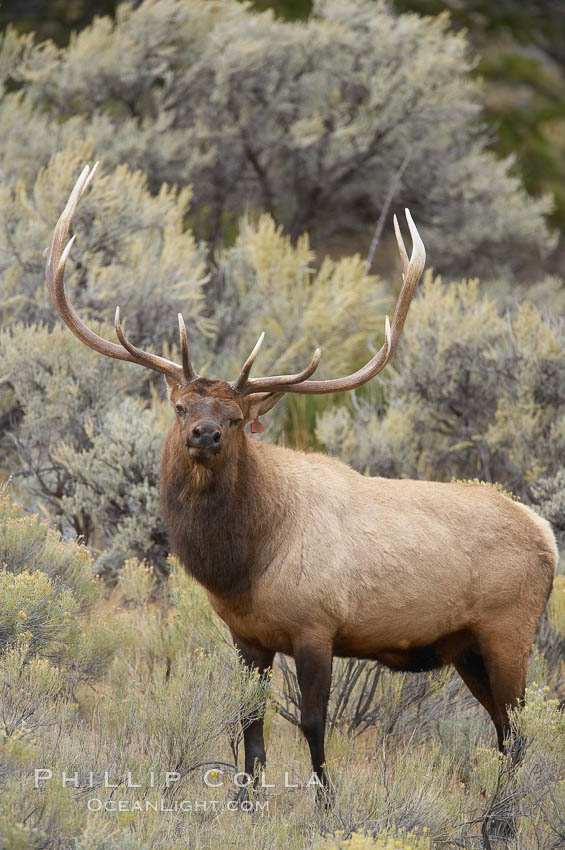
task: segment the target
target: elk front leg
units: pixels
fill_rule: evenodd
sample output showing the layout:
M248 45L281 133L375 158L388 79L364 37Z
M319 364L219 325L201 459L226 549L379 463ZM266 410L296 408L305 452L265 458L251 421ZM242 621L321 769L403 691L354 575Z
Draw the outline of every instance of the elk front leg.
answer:
M309 746L313 769L320 783L317 793L318 802L330 803L332 798L330 784L325 772L325 754L324 745L327 709L330 690L332 665L332 653L308 647L304 647L295 651L295 660L297 677L301 693L301 727Z
M245 774L256 779L258 773L265 767L266 759L263 731L263 716L256 718L249 718L242 707L241 719L243 731L245 759ZM234 644L241 654L243 662L249 669L257 669L261 677L265 677L272 666L275 653L251 646L237 636L232 634Z

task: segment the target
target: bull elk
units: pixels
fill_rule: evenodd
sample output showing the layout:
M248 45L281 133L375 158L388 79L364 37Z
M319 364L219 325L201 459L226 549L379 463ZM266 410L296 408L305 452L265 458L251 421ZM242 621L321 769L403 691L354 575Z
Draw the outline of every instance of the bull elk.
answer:
M509 710L523 699L528 661L535 631L552 588L558 552L549 524L524 505L513 502L493 489L461 484L365 477L337 460L314 452L308 454L249 438L243 427L271 409L287 393L332 393L360 387L387 366L398 344L411 300L425 265L425 249L409 212L405 211L413 245L409 259L395 218L394 224L403 270L403 281L392 323L386 320L384 344L367 364L349 376L328 380L310 380L320 361L319 348L302 373L260 378L249 377L262 341L262 334L234 382L199 377L191 363L185 325L179 313L181 365L137 348L124 336L117 307L114 324L119 344L100 337L83 323L68 300L64 285L64 268L75 236L67 242L72 217L96 170L85 166L57 223L48 253L46 276L51 299L62 319L80 340L103 355L138 364L164 374L175 417L164 443L160 476L161 507L172 548L184 566L204 587L213 608L228 626L245 663L265 676L278 652L294 657L301 694L301 727L309 745L313 768L321 786L329 786L325 771L324 736L333 656L376 659L396 671L427 671L452 663L471 692L491 716L502 751L509 728ZM262 718L245 718L245 773L255 775L265 764Z

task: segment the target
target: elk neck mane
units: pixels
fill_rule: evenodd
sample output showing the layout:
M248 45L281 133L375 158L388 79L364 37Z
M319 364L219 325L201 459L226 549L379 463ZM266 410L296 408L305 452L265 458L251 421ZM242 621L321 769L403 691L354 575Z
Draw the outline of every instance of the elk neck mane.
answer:
M263 452L275 447L251 439L243 432L224 463L212 470L193 462L188 456L173 426L166 437L161 464L161 506L173 551L190 574L213 594L246 603L253 578L264 569L264 562L268 563L270 550L276 551L278 537L272 525L275 514L281 521L285 513L285 489L279 477L274 482L272 469L262 462Z

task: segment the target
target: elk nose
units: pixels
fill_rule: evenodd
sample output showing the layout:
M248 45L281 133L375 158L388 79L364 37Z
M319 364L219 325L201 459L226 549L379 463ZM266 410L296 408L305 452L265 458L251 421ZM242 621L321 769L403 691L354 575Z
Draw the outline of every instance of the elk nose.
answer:
M192 434L192 444L197 447L201 448L216 447L220 447L221 437L221 432L218 426L215 422L205 420L198 423L193 427Z

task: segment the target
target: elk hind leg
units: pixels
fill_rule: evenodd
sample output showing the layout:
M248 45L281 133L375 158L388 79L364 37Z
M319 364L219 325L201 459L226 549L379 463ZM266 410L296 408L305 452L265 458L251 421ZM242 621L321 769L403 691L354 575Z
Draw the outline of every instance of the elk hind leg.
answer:
M298 648L294 654L298 681L301 693L301 728L309 746L313 770L318 782L317 795L318 802L327 805L332 803L332 793L325 769L325 749L324 745L327 709L331 683L332 655L331 650L323 651L306 646Z
M481 705L487 710L496 728L499 750L503 750L504 740L504 729L499 720L499 714L490 684L489 675L481 654L473 649L467 649L458 656L454 661L455 668L468 688Z
M499 750L511 758L511 772L520 763L524 749L524 741L516 736L511 738L510 710L520 705L524 698L528 660L532 643L525 637L534 637L525 630L518 636L510 630L505 634L500 631L481 641L481 650L484 667L487 673L492 701L491 713L497 730ZM515 834L515 814L511 788L501 781L506 770L505 764L499 766L499 784L489 810L486 814L482 828L483 840L490 833L503 837L508 837Z
M498 635L485 642L483 653L484 662L488 675L496 713L495 723L499 740L499 748L501 752L507 752L506 741L511 730L510 711L522 704L525 692L528 662L532 641L528 641L526 646L520 646L517 641L511 642L507 636ZM523 741L516 739L511 742L510 754L514 763L519 762L523 749Z

